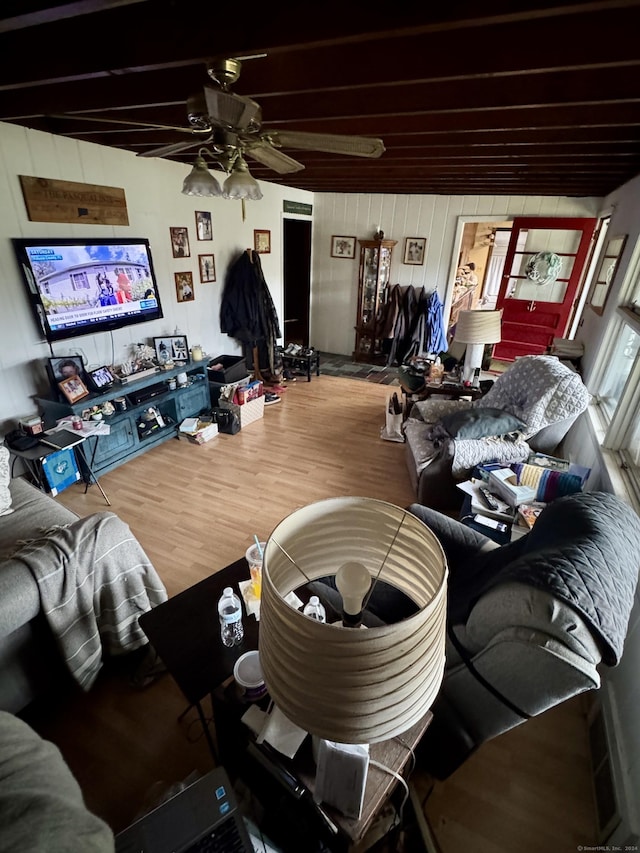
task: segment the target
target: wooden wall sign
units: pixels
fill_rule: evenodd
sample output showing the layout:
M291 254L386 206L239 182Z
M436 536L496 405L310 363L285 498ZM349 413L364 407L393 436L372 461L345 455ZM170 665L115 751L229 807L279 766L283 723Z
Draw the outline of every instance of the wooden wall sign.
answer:
M44 222L100 224L111 225L129 225L124 188L120 188L19 175L29 220Z

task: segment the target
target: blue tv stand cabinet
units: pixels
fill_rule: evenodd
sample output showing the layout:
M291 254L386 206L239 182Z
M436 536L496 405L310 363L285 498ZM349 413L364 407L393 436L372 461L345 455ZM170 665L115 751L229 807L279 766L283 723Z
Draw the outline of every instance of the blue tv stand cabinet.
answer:
M185 417L192 417L210 409L211 403L207 371L207 361L190 362L137 379L133 376L125 383L117 383L107 390L87 396L73 404L61 400L53 395L36 397L36 401L41 409L46 429L54 426L59 419L72 414L80 414L87 409L120 398L125 398L127 409L103 418L110 427L110 434L89 438L88 443L94 446L87 449L96 478L169 439L177 436L179 425ZM143 413L151 406L158 410L165 422L165 426L143 437L138 425ZM186 372L189 385L170 390L167 381ZM142 399L148 393L155 390L160 392L147 399Z

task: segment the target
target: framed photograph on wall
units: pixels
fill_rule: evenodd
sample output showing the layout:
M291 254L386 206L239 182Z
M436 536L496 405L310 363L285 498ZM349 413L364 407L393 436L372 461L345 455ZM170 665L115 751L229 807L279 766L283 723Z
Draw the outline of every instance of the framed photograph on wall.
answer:
M174 276L176 288L177 302L184 302L193 301L195 297L193 281L193 274L190 272L176 272Z
M153 337L157 360L161 364L165 364L169 361L187 361L189 357L189 353L186 336L175 336Z
M170 231L173 257L175 258L190 257L190 252L188 229L185 227L170 227Z
M254 250L258 253L271 253L271 236L269 230L254 230Z
M203 283L216 282L215 262L213 254L199 254L198 256L200 276L200 282Z
M212 216L210 212L200 211L195 211L197 241L208 241L212 240Z
M426 238L410 237L405 239L403 263L413 265L422 265L424 261L426 245Z
M331 257L338 258L351 259L355 258L356 237L348 236L332 236L331 241Z
M68 402L72 404L81 399L89 395L89 390L79 376L72 376L59 382L58 386L68 401Z

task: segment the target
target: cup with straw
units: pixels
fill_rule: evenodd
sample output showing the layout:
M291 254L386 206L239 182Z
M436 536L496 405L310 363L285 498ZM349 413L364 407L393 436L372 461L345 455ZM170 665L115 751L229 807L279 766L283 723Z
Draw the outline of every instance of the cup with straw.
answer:
M254 537L254 543L247 550L245 555L249 568L253 595L259 599L261 594L261 575L264 549L267 542L261 542L255 534Z

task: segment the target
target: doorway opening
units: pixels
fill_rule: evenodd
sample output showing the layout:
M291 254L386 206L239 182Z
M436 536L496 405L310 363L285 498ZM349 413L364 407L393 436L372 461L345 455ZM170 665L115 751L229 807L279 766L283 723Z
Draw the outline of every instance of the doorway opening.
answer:
M483 309L490 310L495 308L510 234L511 222L505 218L498 217L494 220L484 221L459 221L459 244L454 245L455 271L451 293L447 295L447 300L450 304L449 318L447 326L447 340L452 338L459 313L463 310Z
M284 218L283 223L283 288L284 314L283 333L285 346L291 343L309 347L310 305L311 258L311 237L312 223L308 219Z

